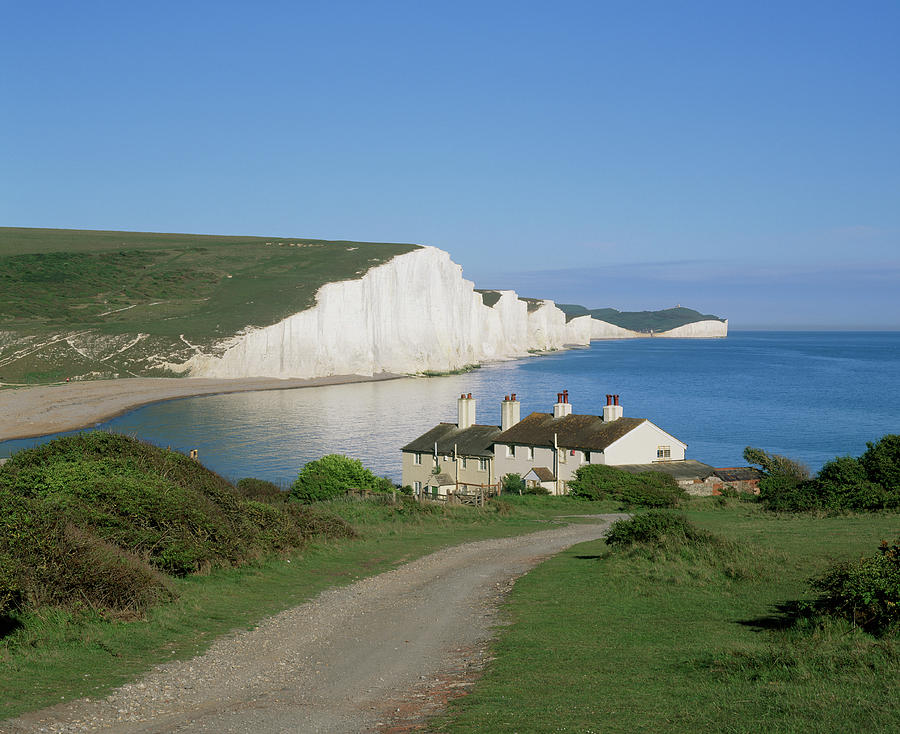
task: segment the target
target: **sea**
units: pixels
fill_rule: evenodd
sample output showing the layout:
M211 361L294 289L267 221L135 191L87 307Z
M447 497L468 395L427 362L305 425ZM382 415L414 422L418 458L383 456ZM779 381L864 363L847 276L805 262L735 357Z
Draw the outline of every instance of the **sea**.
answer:
M149 405L97 425L187 453L196 448L203 463L227 478L258 477L287 487L306 462L334 452L357 458L376 473L400 480L400 447L441 421L456 422L456 399L465 392L477 399L477 423L500 424L500 401L513 392L522 403L522 417L533 411L551 412L558 393L567 389L574 413L601 414L606 394L618 394L626 416L646 418L689 445L685 456L719 467L745 465L741 453L749 445L804 461L814 472L835 455L860 455L870 442L888 433L900 433L900 332L822 332L733 331L724 339L643 339L596 341L589 347L485 365L466 374L187 398ZM0 458L55 437L0 442Z

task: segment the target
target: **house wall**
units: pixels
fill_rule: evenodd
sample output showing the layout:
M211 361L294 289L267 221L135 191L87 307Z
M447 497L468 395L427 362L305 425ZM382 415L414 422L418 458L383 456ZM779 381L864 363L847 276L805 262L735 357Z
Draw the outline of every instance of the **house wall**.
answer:
M423 487L435 486L435 476L431 473L435 465L433 454L429 453L422 453L421 465L415 463L415 452L402 451L402 486L415 486L415 481L421 481ZM487 470L480 470L478 457L459 457L459 482L479 485L493 483L492 474L492 460L487 458ZM439 455L438 465L441 473L446 474L455 480L457 475L457 465L452 455Z
M606 448L604 463L611 465L653 463L657 461L657 448L662 445L669 446L671 451L670 461L684 460L685 448L683 444L648 421L643 423Z
M559 461L554 461L554 449L547 447L534 447L534 458L529 459L526 446L518 445L514 446L514 456L507 456L507 444L494 444L495 460L495 470L498 481L506 474L515 473L523 476L534 467L546 467L556 474L559 480L565 482L572 478L577 469L588 462L584 452L576 450L575 455L571 456L571 450L565 449L559 449ZM593 463L598 463L598 457L602 457L601 453L593 452L591 456ZM563 487L559 493L565 493Z

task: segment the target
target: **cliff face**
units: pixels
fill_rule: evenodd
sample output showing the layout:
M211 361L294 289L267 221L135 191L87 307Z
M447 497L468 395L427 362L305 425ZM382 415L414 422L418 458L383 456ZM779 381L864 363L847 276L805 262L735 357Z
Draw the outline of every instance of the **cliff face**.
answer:
M547 300L531 313L513 291L503 291L493 307L485 306L473 283L462 278L461 267L451 261L448 253L430 246L397 257L367 272L361 279L326 284L319 290L315 306L268 327L250 330L225 342L220 356L199 353L177 368L194 376L227 378L248 376L287 377L308 377L338 374L410 373L454 370L473 363L524 356L531 350L559 349L571 344L588 345L590 337L585 324L566 325L564 314Z
M728 324L727 319L723 321L715 320L705 320L692 323L654 334L655 337L687 338L723 338L727 336L727 330Z
M591 339L644 336L583 315L566 322L566 316L551 300L524 302L512 291L495 291L489 307L447 252L426 246L370 270L360 279L329 283L318 291L316 305L265 328L250 329L216 346L216 354L196 353L184 364L167 366L194 376L228 378L252 376L284 378L300 378L340 374L413 373L454 370L470 364L525 356L530 352L589 345Z

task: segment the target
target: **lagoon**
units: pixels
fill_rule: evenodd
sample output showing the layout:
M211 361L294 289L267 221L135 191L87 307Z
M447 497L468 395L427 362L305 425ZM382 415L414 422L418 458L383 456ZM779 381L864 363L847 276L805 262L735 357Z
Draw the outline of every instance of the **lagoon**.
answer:
M196 448L203 463L230 479L253 476L288 485L305 462L331 452L356 456L376 472L400 480L400 447L440 421L456 422L456 397L470 391L477 400L477 422L499 423L502 396L515 391L522 403L522 413L551 410L557 393L567 388L575 413L601 413L606 393L618 393L627 416L645 417L688 444L687 457L718 466L741 465L743 447L753 445L804 461L814 470L836 455L862 453L867 443L887 433L900 433L900 332L735 332L724 339L648 339L595 341L590 347L491 365L467 374L189 398L146 406L99 425L186 452ZM0 442L0 457L49 438Z

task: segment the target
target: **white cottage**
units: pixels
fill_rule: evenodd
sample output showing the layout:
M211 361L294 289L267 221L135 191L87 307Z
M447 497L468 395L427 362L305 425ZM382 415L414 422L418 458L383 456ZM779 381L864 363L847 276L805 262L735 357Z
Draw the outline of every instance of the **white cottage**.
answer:
M608 395L602 416L573 414L567 391L560 392L552 414L535 412L520 420L520 404L515 395L507 396L501 404L501 426L475 424L475 401L470 394L462 395L458 403L458 420L456 424L442 423L403 447L403 484L412 486L417 494L427 488L440 495L459 485L492 486L509 473L519 474L527 483L544 487L553 494L564 494L577 469L584 464L603 464L627 467L652 464L660 469L674 470L679 466L689 472L695 471L694 462L684 462L686 444L646 419L624 417L618 395Z
M504 419L501 433L494 437L493 451L496 476L501 477L510 473L517 473L527 481L536 482L554 494L566 494L568 482L579 467L588 464L626 465L684 461L686 444L646 419L624 417L618 395L608 395L602 416L573 414L567 391L560 392L552 414L536 412L519 421L519 404L514 397L504 400L502 410Z

